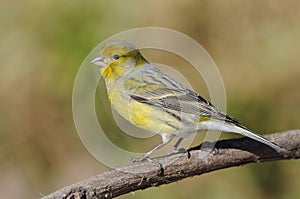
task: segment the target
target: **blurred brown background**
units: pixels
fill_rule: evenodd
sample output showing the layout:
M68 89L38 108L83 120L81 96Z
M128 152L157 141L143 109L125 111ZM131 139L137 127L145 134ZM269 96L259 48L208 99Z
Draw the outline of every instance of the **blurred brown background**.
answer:
M262 133L299 128L300 112L300 61L299 57L300 47L299 37L300 33L300 2L296 0L290 1L268 0L239 1L235 0L226 1L208 0L200 1L192 0L138 1L62 0L42 1L36 0L20 1L0 0L0 120L0 188L1 198L37 198L69 184L76 182L109 169L93 158L82 145L73 123L71 101L73 82L77 71L84 58L97 44L113 34L135 27L156 26L174 29L190 36L202 44L217 64L222 75L226 89L229 113L239 119L248 127ZM279 161L226 169L157 188L153 188L120 197L123 198L246 198L280 198L285 199L300 198L300 161ZM152 144L160 142L158 138Z

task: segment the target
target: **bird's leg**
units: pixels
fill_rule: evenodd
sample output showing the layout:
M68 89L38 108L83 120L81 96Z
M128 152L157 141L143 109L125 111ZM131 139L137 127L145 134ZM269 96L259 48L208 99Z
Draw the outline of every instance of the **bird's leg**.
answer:
M151 150L145 154L140 158L133 161L142 161L146 159L154 152L169 142L174 138L174 135L165 134L161 135L162 137L162 142Z
M178 140L173 147L172 152L175 153L179 152L178 147L183 140L185 138L179 138Z
M168 143L166 142L161 142L160 144L155 147L151 150L149 151L140 158L138 159L141 161L145 160L147 158L154 152L166 144Z

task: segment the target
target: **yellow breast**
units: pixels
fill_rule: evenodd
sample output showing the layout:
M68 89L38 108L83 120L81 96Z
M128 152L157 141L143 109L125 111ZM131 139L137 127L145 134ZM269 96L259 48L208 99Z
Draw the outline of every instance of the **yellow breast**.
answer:
M178 121L173 116L158 108L148 105L144 103L140 103L134 100L130 99L130 97L123 93L122 89L117 89L117 87L109 92L109 98L111 102L113 108L121 115L130 122L135 125L141 128L145 129L154 133L173 133L177 130L173 126L179 126Z

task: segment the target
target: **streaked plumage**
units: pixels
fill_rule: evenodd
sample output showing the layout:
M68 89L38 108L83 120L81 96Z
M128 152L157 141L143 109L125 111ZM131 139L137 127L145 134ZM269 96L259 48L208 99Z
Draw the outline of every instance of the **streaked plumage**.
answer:
M151 64L140 54L139 50L130 44L124 41L114 41L105 46L100 55L91 62L101 67L100 70L106 84L109 98L113 108L132 124L161 135L163 142L144 155L141 160L146 158L159 148L170 141L173 137L178 137L179 140L175 147L178 146L182 139L197 131L210 130L230 132L237 133L251 138L267 145L279 152L286 150L262 137L250 131L239 123L239 121L228 115L222 112L212 104L201 96L167 75Z

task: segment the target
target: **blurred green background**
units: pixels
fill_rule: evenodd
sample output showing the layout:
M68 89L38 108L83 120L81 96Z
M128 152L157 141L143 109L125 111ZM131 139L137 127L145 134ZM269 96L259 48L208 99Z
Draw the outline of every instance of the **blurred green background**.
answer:
M202 44L217 64L222 75L226 89L229 113L242 121L242 123L258 132L273 132L299 128L300 112L300 61L299 57L300 47L299 37L300 33L300 1L259 0L247 1L230 0L226 1L208 0L201 1L191 0L186 1L180 0L150 1L60 0L43 1L37 0L20 1L0 0L0 120L0 186L1 198L37 198L62 187L81 180L109 169L93 158L83 146L76 132L73 121L71 104L72 88L76 73L81 63L86 56L97 44L113 34L132 28L147 26L156 26L174 29L190 36ZM179 182L126 195L121 198L239 198L280 198L285 199L300 198L300 162L295 160L255 164L223 170L184 180ZM151 146L158 143L160 139L152 139Z

